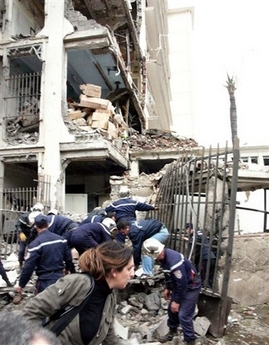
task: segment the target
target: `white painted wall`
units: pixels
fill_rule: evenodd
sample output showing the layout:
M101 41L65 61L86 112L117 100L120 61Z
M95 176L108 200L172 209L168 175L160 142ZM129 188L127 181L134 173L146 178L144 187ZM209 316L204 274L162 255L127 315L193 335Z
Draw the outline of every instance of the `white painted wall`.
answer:
M262 232L263 230L264 214L260 212L249 211L241 210L237 210L237 221L236 228L241 234ZM263 211L264 209L264 190L260 189L253 192L249 192L249 196L244 192L237 192L237 200L241 203L237 206ZM266 210L269 212L269 192L267 189L267 206ZM269 229L269 217L268 217L267 229Z
M66 194L65 197L65 212L73 213L78 214L86 214L88 213L87 206L88 203L87 198L88 197L87 194Z
M241 144L254 145L263 145L267 141L269 104L267 92L269 76L269 47L267 43L269 28L268 14L266 10L268 4L267 0L252 1L238 0L228 0L224 1L206 0L201 1L189 0L169 0L169 8L183 8L194 6L193 19L193 30L190 32L190 23L186 21L182 13L177 15L177 19L174 18L175 14L171 14L169 21L170 32L171 64L171 71L176 71L175 64L178 69L177 82L171 82L173 109L179 109L173 112L174 127L182 136L192 136L201 145L215 147L218 143L222 146L228 141L231 145L231 135L229 113L230 102L227 90L224 86L227 79L227 73L236 77L237 81L236 99L238 120L238 134ZM188 62L184 62L184 57L189 54L191 70L187 74ZM182 70L179 70L179 61L182 65ZM178 36L174 33L177 28ZM192 120L187 117L191 114ZM184 23L186 28L181 28ZM186 39L184 43L184 33Z

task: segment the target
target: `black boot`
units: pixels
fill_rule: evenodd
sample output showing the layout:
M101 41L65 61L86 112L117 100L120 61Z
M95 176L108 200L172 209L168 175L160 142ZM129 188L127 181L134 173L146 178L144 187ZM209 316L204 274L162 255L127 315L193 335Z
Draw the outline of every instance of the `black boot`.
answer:
M188 342L187 340L186 345L195 345L195 339L189 341Z
M178 331L177 328L169 328L169 332L163 336L162 335L159 339L159 342L164 343L169 342L167 341L172 341L174 336L177 336L178 335Z

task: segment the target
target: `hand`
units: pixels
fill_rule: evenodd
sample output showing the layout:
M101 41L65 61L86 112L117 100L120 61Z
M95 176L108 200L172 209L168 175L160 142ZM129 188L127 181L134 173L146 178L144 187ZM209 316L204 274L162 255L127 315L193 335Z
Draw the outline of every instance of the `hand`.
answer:
M22 289L19 285L16 289L16 292L20 294L22 293Z
M20 240L23 242L25 242L27 238L26 237L24 233L22 231L19 235Z
M165 299L168 300L170 299L170 290L169 289L165 289L164 291L164 295L163 293Z
M171 301L170 309L172 313L176 313L178 312L180 308L180 304L173 301L172 303Z

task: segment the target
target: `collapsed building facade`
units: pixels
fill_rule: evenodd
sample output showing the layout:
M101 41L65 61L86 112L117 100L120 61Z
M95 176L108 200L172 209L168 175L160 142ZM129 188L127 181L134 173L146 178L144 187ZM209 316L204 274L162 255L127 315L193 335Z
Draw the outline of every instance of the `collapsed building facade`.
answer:
M169 129L171 124L168 52L166 12L167 2L117 0L109 1L67 1L57 2L40 0L24 1L0 1L1 21L1 91L1 150L1 188L2 192L7 188L37 188L37 199L49 207L57 207L60 211L66 208L66 195L84 194L83 211L87 211L100 204L109 194L109 179L111 175L121 175L130 169L136 172L155 172L161 167L161 163L172 162L173 156L166 154L163 161L156 163L156 155L152 154L150 162L139 163L137 159L130 163L129 148L124 139L133 133L145 134L149 129L160 130ZM9 199L20 199L15 195L8 195Z

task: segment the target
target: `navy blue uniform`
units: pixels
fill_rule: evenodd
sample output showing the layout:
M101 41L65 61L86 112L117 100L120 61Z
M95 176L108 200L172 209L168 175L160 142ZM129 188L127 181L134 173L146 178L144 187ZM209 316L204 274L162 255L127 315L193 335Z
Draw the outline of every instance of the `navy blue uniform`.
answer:
M117 222L125 220L126 221L132 221L136 220L136 211L148 211L156 209L152 205L134 200L130 198L123 198L115 201L105 208L106 213L107 212L115 212L116 216Z
M168 327L174 329L181 325L184 336L184 341L188 342L195 339L195 336L193 324L193 318L196 304L197 304L201 288L201 280L197 273L196 269L190 261L180 253L174 250L167 248L164 249L165 254L164 259L159 261L165 274L166 288L172 292L168 310L168 319L167 323ZM178 313L172 313L170 307L172 302L180 304Z
M36 274L38 278L36 288L37 293L41 292L48 286L56 282L61 277L64 275L64 267L67 270L72 272L72 267L73 267L71 251L67 245L67 241L60 236L47 230L44 230L38 235L36 239L29 244L28 249L28 257L26 258L19 282L19 286L23 288L27 283L35 270Z
M111 237L109 229L103 224L99 223L88 223L81 225L76 229L70 233L69 241L71 246L77 250L80 255L89 248L96 247L100 244L106 241L112 241L112 237Z
M78 227L78 223L77 223L70 219L66 217L59 215L48 215L47 218L49 225L48 230L53 233L57 234L61 236L65 236L63 235L68 231L73 230Z
M25 259L25 252L27 247L32 240L36 237L37 233L35 229L34 228L33 223L30 222L29 216L32 212L28 211L30 212L25 212L21 214L18 221L16 225L16 228L19 234L22 233L26 236L26 240L19 240L19 250L18 259L21 267Z
M205 236L201 230L198 230L196 235L196 239L195 254L194 260L197 270L200 271L202 282L204 285L206 278L207 262L210 261L209 268L208 283L209 287L213 287L214 274L216 259L216 257L213 251L209 249L209 241L207 237ZM193 240L193 232L190 236L190 247L191 247ZM202 244L202 249L201 247ZM200 259L201 256L201 261Z
M147 239L151 237L160 231L163 226L163 223L157 220L153 219L150 219L146 220L134 221L130 223L130 231L128 235L132 243L133 247L134 264L138 266L141 260L141 250L143 242Z
M80 225L82 225L90 223L96 223L96 222L100 223L108 216L104 215L100 215L96 214L98 215L93 215L89 216L80 223Z

